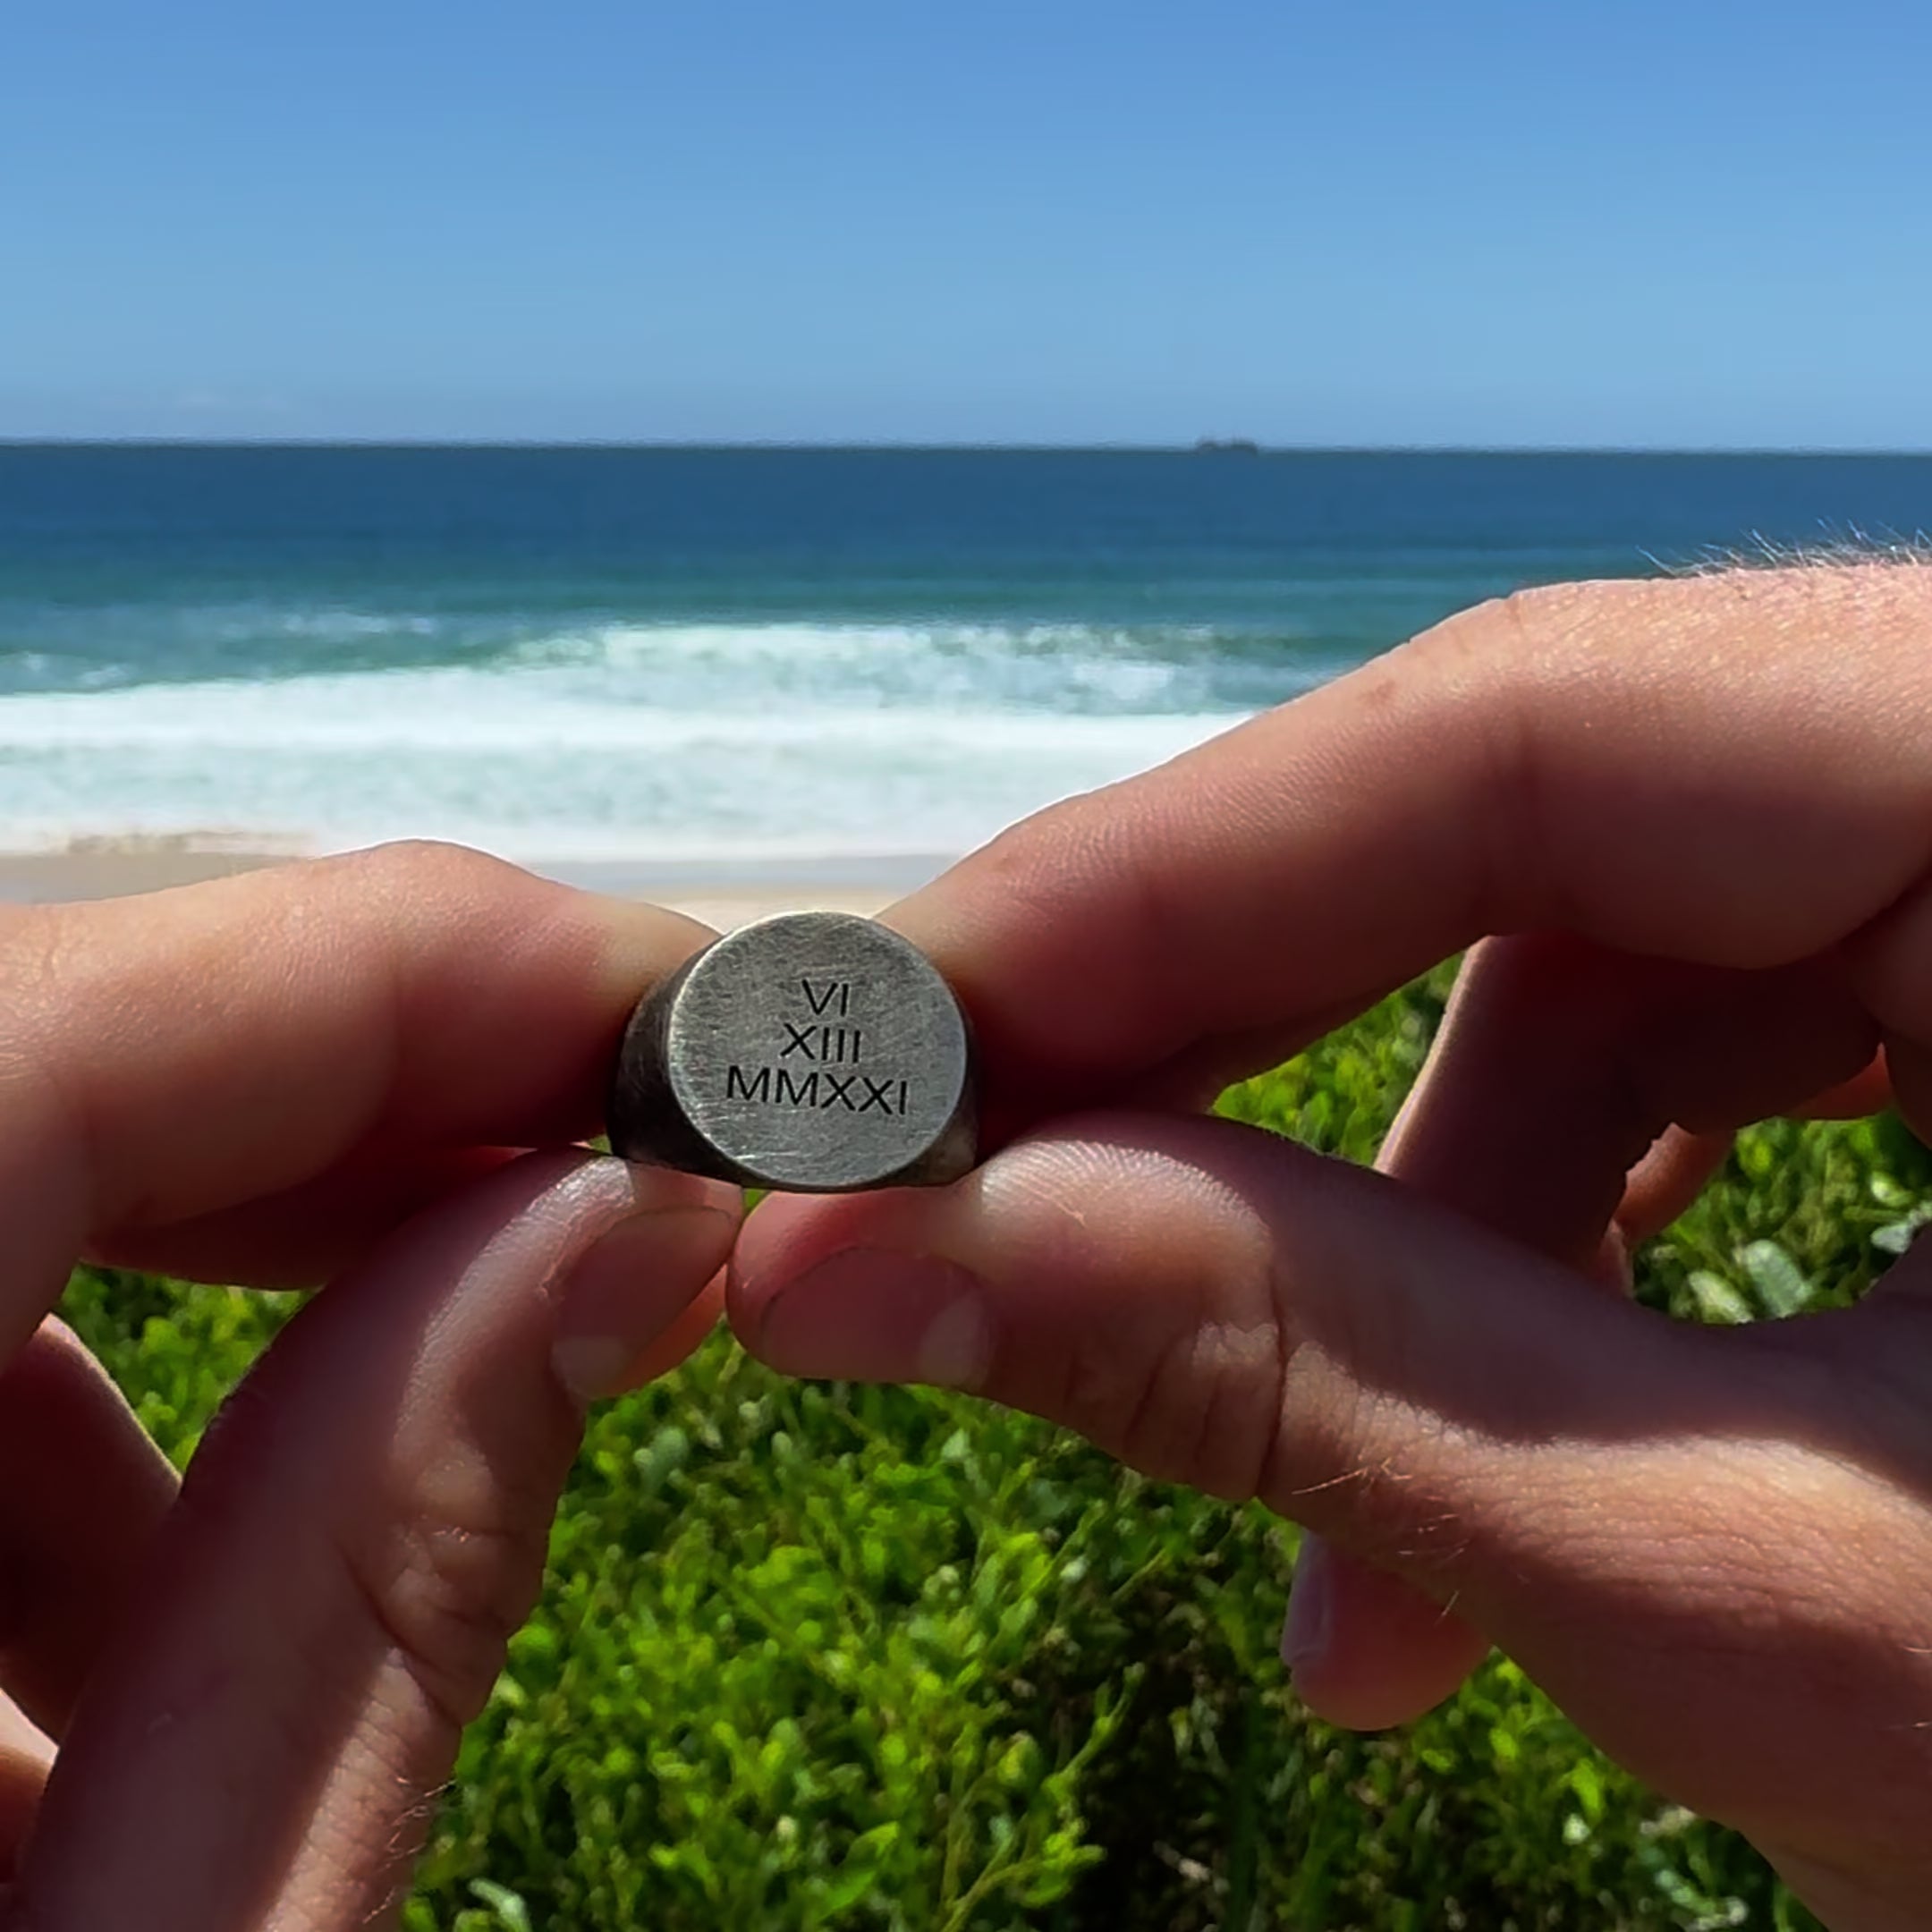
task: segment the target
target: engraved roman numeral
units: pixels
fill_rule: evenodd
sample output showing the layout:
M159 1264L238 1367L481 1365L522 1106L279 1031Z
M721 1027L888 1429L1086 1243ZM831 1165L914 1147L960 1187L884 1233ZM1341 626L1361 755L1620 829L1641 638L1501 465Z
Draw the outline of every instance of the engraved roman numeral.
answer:
M800 983L813 1015L823 1018L835 1011L842 1018L849 1015L851 982L829 979L816 987L810 979L801 977Z
M780 1054L781 1060L796 1054L809 1061L836 1063L857 1061L862 1057L862 1030L828 1025L814 1027L811 1022L802 1022L783 1021L786 1037Z
M727 1067L725 1095L727 1099L737 1098L762 1103L767 1100L772 1070L767 1067L758 1069L755 1080L749 1076L741 1065L733 1063Z
M854 1072L840 1075L817 1068L796 1075L785 1067L749 1069L731 1063L725 1072L725 1098L760 1105L824 1110L841 1107L854 1114L878 1111L902 1116L908 1112L909 1083L903 1079L894 1082L890 1075L877 1079Z

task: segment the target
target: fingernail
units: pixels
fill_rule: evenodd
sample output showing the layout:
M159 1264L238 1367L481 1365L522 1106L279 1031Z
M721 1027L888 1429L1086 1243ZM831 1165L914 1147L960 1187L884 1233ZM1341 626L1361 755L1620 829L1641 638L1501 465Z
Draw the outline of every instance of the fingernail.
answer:
M1318 1665L1325 1657L1331 1639L1334 1600L1328 1565L1320 1543L1305 1538L1297 1559L1281 1647L1283 1659L1291 1674Z
M970 1390L981 1385L992 1363L994 1338L987 1302L981 1283L970 1272L939 1258L853 1248L835 1254L795 1278L769 1303L758 1331L756 1353L770 1366L792 1377L874 1382L915 1382Z
M562 1287L552 1359L555 1373L580 1402L602 1399L629 1387L632 1365L691 1302L727 1259L737 1230L734 1217L716 1208L682 1206L635 1215L614 1225L579 1258Z

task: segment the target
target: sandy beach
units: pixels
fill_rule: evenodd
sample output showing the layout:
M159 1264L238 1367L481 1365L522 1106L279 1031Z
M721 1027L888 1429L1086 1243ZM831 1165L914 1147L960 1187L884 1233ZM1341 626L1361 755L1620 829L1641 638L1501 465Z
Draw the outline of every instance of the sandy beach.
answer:
M780 911L821 908L872 914L939 873L949 861L945 855L904 855L884 858L711 861L520 860L532 871L582 888L663 903L723 931ZM308 853L182 837L82 840L58 851L0 853L0 902L40 903L95 900L164 890L300 859Z

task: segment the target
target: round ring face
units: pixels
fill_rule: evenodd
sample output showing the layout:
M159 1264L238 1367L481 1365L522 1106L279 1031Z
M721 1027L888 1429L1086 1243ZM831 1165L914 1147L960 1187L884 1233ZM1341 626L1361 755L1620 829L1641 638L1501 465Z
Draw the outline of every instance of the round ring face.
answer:
M916 947L872 920L835 913L802 913L760 920L719 940L697 962L674 999L665 1035L666 1072L680 1106L704 1139L744 1171L774 1188L835 1191L875 1184L917 1162L945 1133L961 1106L968 1077L969 1046L963 1018L946 982Z

